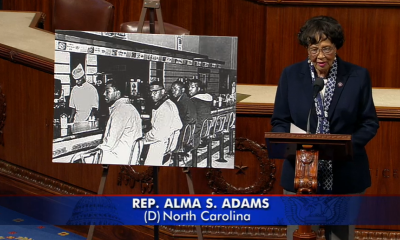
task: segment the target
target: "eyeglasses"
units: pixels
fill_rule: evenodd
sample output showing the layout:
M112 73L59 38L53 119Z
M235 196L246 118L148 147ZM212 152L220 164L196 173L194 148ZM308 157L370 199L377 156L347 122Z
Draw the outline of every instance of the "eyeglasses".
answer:
M334 47L326 46L328 47L324 47L321 49L316 47L308 48L309 53L314 56L319 54L320 50L322 50L322 52L325 56L328 55L332 54L335 48Z
M150 95L155 95L163 89L158 89L160 90L154 90L150 92Z

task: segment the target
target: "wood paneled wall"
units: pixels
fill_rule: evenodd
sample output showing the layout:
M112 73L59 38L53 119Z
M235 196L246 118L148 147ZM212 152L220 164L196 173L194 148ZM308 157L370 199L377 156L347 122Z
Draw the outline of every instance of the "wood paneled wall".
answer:
M383 87L400 88L400 81L396 70L400 64L398 39L400 39L400 1L372 1L368 0L336 1L306 1L292 0L286 1L254 0L161 0L164 21L189 29L192 35L239 36L238 59L238 82L253 84L277 84L283 68L307 57L305 49L298 44L296 37L301 26L308 18L318 15L329 15L337 19L342 25L345 31L346 40L343 48L337 53L345 60L367 68L370 72L374 87ZM12 10L39 11L46 13L45 29L49 30L51 25L53 0L3 0L3 10ZM143 2L139 0L107 0L115 6L114 30L118 32L120 23L130 21L138 21Z
M297 43L296 36L301 25L311 16L326 14L338 18L345 30L346 42L338 54L345 60L366 67L370 72L374 87L400 87L400 83L397 72L400 63L398 58L400 33L400 1L280 1L280 3L264 0L161 0L164 21L189 29L193 35L239 36L238 83L277 84L282 70L286 66L306 58L306 51ZM16 167L0 162L1 174L15 178L28 184L33 184L49 191L64 194L92 193L97 191L102 169L100 165L96 166L52 163L50 153L52 135L51 120L51 99L53 83L53 76L49 71L20 64L1 58L0 63L1 76L0 84L7 99L7 120L4 132L6 147L0 146L0 158L17 165ZM380 116L381 126L376 137L366 147L371 162L372 187L367 190L368 194L398 194L400 187L400 141L396 133L400 132L400 121ZM264 144L263 133L270 130L270 107L264 114L257 106L239 111L237 120L236 137L246 137L260 144ZM249 166L245 174L238 174L238 170L223 170L220 174L229 185L241 188L250 186L265 176L260 176L259 165L255 156L249 152L239 152L236 165ZM138 181L132 189L124 180L118 186L120 166L111 166L105 189L105 194L138 194L151 191L151 182L142 177L149 167L135 167ZM160 172L160 180L159 190L161 194L188 194L185 175L180 168L162 168ZM50 30L51 18L52 0L3 0L3 10L40 11L46 13L45 29ZM120 23L139 19L142 1L120 0L110 0L116 8L114 28L117 32ZM207 194L213 192L208 177L209 169L191 169L196 193ZM275 161L275 182L269 193L282 193L279 183L282 161ZM399 226L362 226L366 229L399 229ZM6 189L8 194L19 193L11 187ZM11 186L17 186L17 182L8 177ZM250 231L257 234L257 228ZM30 171L22 171L25 167Z

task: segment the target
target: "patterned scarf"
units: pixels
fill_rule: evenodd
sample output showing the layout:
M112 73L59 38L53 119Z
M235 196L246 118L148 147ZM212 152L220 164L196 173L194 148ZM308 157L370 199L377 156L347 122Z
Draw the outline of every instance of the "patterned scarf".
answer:
M330 134L330 128L328 118L328 113L330 105L334 92L336 83L337 71L337 60L336 57L328 74L327 80L325 80L325 87L324 98L320 92L314 100L318 119L316 134ZM328 193L332 192L333 181L332 166L332 160L320 160L318 167L318 185L320 193ZM310 72L311 70L312 83L314 83L316 78L316 71L314 66L310 61Z

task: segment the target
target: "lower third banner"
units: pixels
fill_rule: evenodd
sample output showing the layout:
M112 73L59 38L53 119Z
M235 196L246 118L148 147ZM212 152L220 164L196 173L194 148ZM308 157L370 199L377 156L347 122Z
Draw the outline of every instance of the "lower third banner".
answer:
M300 196L276 195L264 196L196 195L158 196L160 195L132 196L42 196L38 197L26 196L0 196L0 205L48 224L57 225L399 225L400 221L398 217L400 213L398 204L400 196L355 196L351 195L341 196Z

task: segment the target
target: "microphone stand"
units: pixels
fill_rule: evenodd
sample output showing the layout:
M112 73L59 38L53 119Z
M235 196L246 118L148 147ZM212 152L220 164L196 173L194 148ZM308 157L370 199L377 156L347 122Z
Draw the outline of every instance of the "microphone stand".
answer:
M313 85L313 89L314 91L312 101L312 105L309 111L307 122L307 129L306 133L309 134L311 134L310 129L310 120L311 112L313 108L315 105L314 99L315 99L323 88L324 86L324 80L321 78L317 78L314 83Z
M309 111L307 125L307 129L306 133L309 134L311 134L310 129L310 120L311 112L315 103L314 104L314 100L313 98L313 103Z

